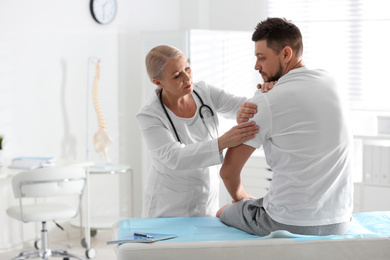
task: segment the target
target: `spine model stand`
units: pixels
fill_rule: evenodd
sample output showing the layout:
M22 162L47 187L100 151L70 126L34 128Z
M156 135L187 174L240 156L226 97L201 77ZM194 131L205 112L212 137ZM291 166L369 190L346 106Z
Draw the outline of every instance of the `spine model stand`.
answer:
M93 139L96 152L97 152L102 158L103 156L107 163L110 163L110 159L108 155L108 146L112 144L112 140L110 136L106 133L104 119L98 100L98 93L97 93L100 74L100 60L97 60L96 65L96 76L94 81L93 92L93 99L94 105L98 120L98 125L99 129L98 130L95 134Z

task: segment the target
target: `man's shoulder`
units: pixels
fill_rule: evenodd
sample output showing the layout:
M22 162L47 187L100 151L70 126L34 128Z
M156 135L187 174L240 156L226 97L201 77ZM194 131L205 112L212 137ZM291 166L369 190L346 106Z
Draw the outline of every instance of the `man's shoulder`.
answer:
M314 69L310 69L306 67L300 67L302 68L295 69L290 71L286 76L291 76L293 77L305 75L309 76L310 75L315 75L319 76L330 77L331 75L329 71L322 69L318 68Z
M321 69L309 69L305 67L295 69L291 71L279 79L277 85L285 87L286 86L294 86L294 89L307 86L307 84L332 85L335 83L335 80L331 73L325 70ZM273 88L277 88L276 84Z
M256 90L256 91L253 96L254 97L250 98L249 102L255 103L262 100L266 99L266 97L269 93L273 91L275 87L273 89L266 93L263 93L260 89Z

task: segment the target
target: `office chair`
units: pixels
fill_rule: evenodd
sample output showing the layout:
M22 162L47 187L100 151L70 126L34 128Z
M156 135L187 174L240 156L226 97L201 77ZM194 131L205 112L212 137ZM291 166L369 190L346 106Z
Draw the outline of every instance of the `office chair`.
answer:
M85 258L68 253L65 249L50 249L48 244L48 231L46 227L46 222L72 218L79 213L83 191L85 183L85 169L81 167L56 167L52 168L44 168L22 172L14 176L12 180L14 195L19 201L19 205L8 208L7 213L9 216L25 223L30 222L42 222L41 239L41 248L37 250L30 250L21 252L14 260L33 258L38 258L47 259L50 257L61 257L65 260L72 258L85 260ZM55 202L51 197L68 201L69 203ZM78 197L78 203L74 203L74 197ZM31 198L36 198L35 203L31 203Z

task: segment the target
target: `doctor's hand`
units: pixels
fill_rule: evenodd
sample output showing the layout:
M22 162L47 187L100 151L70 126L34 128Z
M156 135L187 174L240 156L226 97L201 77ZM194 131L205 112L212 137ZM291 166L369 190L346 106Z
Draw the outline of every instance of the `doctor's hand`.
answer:
M278 81L274 81L270 82L266 82L262 84L258 84L257 87L259 89L261 89L261 92L265 93L272 89L277 82Z
M218 142L219 150L220 152L229 147L235 147L250 139L254 138L255 136L259 131L259 126L255 125L255 122L251 121L253 122L248 122L240 124L239 124L235 126L220 137L218 138Z
M257 105L254 104L249 102L246 102L242 104L237 113L236 120L238 124L246 122L248 122L250 118L252 118L257 112Z

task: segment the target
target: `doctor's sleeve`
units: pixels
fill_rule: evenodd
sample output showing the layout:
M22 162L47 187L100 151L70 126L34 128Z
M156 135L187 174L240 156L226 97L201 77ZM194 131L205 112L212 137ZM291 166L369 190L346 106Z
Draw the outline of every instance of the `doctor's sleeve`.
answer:
M215 87L209 85L210 96L217 112L219 113L226 118L231 119L235 119L236 117L237 112L243 102L249 101L246 97L236 96L225 91L225 90Z
M176 170L184 170L208 167L214 165L221 164L223 161L223 156L219 151L217 139L203 142L184 145L177 141L173 132L157 117L154 115L142 113L137 115L138 123L152 157L152 158L157 160L166 167Z

